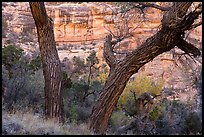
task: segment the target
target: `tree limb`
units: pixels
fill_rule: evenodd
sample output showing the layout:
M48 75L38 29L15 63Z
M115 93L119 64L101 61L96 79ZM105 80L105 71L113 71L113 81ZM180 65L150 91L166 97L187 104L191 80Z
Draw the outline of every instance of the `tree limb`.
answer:
M125 13L131 10L131 9L135 9L136 8L141 10L143 12L141 13L145 13L143 11L144 8L148 7L157 9L162 11L166 11L170 10L170 7L163 7L156 4L150 3L138 2L133 5L133 7L132 5L132 2L131 4L132 8L131 6L130 8L126 9L121 11L120 13Z
M129 33L128 34L122 37L119 37L115 40L111 42L111 46L112 44L113 46L117 44L119 42L123 41L125 39L130 37L131 36L133 35Z
M126 55L130 52L121 51L123 52L116 51L112 51L116 54L124 54Z
M162 27L166 27L171 29L175 29L179 28L182 21L184 17L184 16L188 10L189 7L191 6L192 2L174 2L174 4L171 8L163 17L162 22L161 20L162 26Z
M197 19L202 12L202 4L199 4L195 9L194 11L189 13L189 14L185 16L181 24L182 24L182 28L181 28L183 31L192 29L202 24L201 22L197 23L193 25L192 24L194 23L195 19Z
M149 38L141 45L137 47L134 51L130 53L124 58L122 62L123 62L126 67L127 64L129 70L128 73L136 73L141 66L152 60L153 60L153 58L162 53L170 50L181 43L181 39L182 39L179 35L180 30L177 30L177 28L180 28L182 24L175 22L174 26L171 28L167 25L172 25L171 23L169 24L169 22L175 21L175 18L173 18L175 14L175 6L173 6L171 10L165 14L163 19L162 20L162 27L160 31L156 34L153 36ZM176 5L177 12L184 16L179 16L181 17L185 16L183 12L187 12L188 9L192 3L190 2L182 2ZM194 49L191 51L191 47L190 49L184 47L183 49L189 52L194 54L194 56L198 56L200 55L198 51L193 51ZM183 44L186 42L182 42ZM187 44L188 46L189 48L189 44ZM171 30L174 29L174 31ZM174 36L174 38L171 37ZM171 40L171 41L168 40L172 39Z
M106 61L110 68L113 68L115 66L116 62L116 58L114 54L113 53L113 49L111 41L112 39L112 35L110 34L106 36L105 39L104 50L103 55Z
M189 53L193 54L194 57L200 56L201 54L200 50L190 43L189 43L186 41L182 39L181 42L176 46L179 48L185 52L185 53L189 54Z
M169 7L163 7L156 4L150 3L138 2L138 4L140 4L143 8L148 7L150 7L161 10L162 11L167 11L171 8Z
M201 25L202 25L202 21L197 23L196 23L192 25L190 25L192 26L187 29L189 30L194 29L195 28Z

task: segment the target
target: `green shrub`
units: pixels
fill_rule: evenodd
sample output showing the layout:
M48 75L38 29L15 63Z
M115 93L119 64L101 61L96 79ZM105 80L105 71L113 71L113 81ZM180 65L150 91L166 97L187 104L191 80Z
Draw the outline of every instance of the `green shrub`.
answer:
M77 121L78 116L77 113L77 105L74 103L72 103L70 110L70 118L71 122L76 123Z
M156 134L161 135L167 135L171 134L172 128L170 127L170 123L164 114L161 114L155 122L156 128Z
M129 124L131 120L131 118L125 115L124 112L120 111L116 111L114 112L113 112L109 121L109 124L111 128L113 131L113 132L117 131L119 127Z
M67 73L64 71L62 71L63 75L63 80L62 81L63 85L62 83L63 89L70 88L71 88L72 84L72 82L71 78L69 78Z
M96 101L97 96L100 89L100 83L96 81L93 81L89 88L85 80L82 80L78 81L72 81L72 85L71 88L66 88L64 91L64 96L63 94L64 100L64 111L67 118L73 117L69 120L73 121L71 120L75 119L75 122L86 122L88 118L95 101ZM86 91L91 92L95 91L95 94L91 94L84 98L84 95ZM74 102L76 103L73 103Z
M2 62L8 71L9 73L9 78L13 77L13 73L12 68L14 68L16 65L17 64L19 63L21 58L24 54L22 49L17 47L13 45L9 45L5 47L2 47Z
M99 61L97 57L96 56L96 52L94 51L92 51L88 57L86 59L87 63L91 65L94 65L99 63Z
M74 56L72 60L74 67L74 71L76 74L77 72L79 76L80 75L83 74L85 67L86 69L85 61L79 57Z
M18 75L13 78L9 79L6 84L7 89L5 94L4 103L3 101L4 109L8 111L18 110L27 111L32 110L36 112L42 112L44 108L44 80L42 72L42 70L38 70L35 74L31 75L30 73L23 73L22 75Z
M159 115L159 110L157 106L155 107L154 107L152 111L149 112L148 116L151 121L156 121L154 120L158 119Z
M202 132L202 123L197 113L196 112L192 112L185 118L184 122L183 127L184 125L184 130L186 134L201 134Z
M2 63L6 65L11 65L17 62L18 61L19 61L23 54L23 49L17 47L13 45L7 45L9 46L2 47Z
M29 65L30 69L34 71L36 71L40 69L41 67L42 69L41 57L39 54L36 58L32 59Z
M106 72L102 71L99 75L99 79L101 83L105 84L106 78L107 80L108 74Z

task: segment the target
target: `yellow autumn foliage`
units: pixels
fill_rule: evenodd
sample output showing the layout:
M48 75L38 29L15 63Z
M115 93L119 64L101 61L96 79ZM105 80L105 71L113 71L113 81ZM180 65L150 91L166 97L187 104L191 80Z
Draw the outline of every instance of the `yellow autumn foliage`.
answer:
M100 82L104 84L108 76L108 74L104 72L102 72L99 74L99 78Z
M152 78L148 77L145 73L141 73L133 80L135 81L129 81L126 86L119 100L119 103L122 104L126 103L128 98L131 98L129 97L134 95L130 92L135 92L136 94L137 99L141 94L145 92L152 93L156 95L160 94L160 93L162 90L164 85L164 81L161 80L163 79L159 79L156 81L155 82Z

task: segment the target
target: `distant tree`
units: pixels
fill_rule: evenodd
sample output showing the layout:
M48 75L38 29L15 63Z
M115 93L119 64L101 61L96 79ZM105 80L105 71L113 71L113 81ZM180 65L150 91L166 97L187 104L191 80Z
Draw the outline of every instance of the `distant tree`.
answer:
M85 61L79 57L74 56L72 59L74 67L74 69L71 75L73 75L75 73L82 74L85 68L86 68Z
M44 87L45 95L45 114L46 118L56 118L59 122L63 122L64 120L63 107L62 86L62 78L61 63L57 52L56 45L54 37L53 22L53 20L47 15L45 7L43 2L30 2L29 5L30 3L31 12L35 22L37 30L38 38L42 63L44 79L45 79L45 89Z
M89 68L89 70L87 82L88 87L87 90L86 89L84 95L83 99L84 99L89 95L93 93L95 92L88 93L88 91L90 87L91 77L93 72L92 71L93 68L97 69L94 65L98 64L99 62L97 57L96 56L96 52L94 51L92 51L90 55L86 58L87 64Z
M136 4L135 7L143 8L146 7L152 7L156 8L165 12L161 21L161 28L156 34L149 38L142 44L130 53L126 54L125 58L118 60L114 54L114 46L120 39L113 41L112 39L112 35L110 34L105 37L104 52L104 57L106 61L110 68L110 72L108 77L102 90L97 102L93 108L90 117L90 127L95 133L100 134L105 134L108 125L108 121L117 103L119 98L123 91L129 79L133 74L137 73L140 68L147 63L151 61L156 57L161 54L172 49L176 46L185 52L191 54L195 57L201 55L200 50L184 39L185 31L190 30L202 24L202 22L194 23L199 16L202 12L202 3L198 4L193 11L188 12L189 7L192 5L192 2L174 2L172 6L168 7L164 7L154 4L142 3Z
M88 83L87 81L88 85L90 85L90 81L92 72L92 67L93 69L94 65L99 63L99 61L97 57L96 56L96 52L94 51L92 51L90 55L86 58L87 63L89 67L89 68Z
M23 54L23 49L20 48L13 45L7 45L9 46L2 47L2 63L6 66L4 67L8 70L9 76L9 78L12 78L13 74L12 68L19 62L24 53Z

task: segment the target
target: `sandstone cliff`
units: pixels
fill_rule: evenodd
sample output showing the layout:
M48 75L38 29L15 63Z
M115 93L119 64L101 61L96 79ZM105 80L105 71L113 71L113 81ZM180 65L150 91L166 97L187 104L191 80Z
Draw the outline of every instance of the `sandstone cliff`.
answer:
M74 56L80 56L85 59L89 54L91 50L96 50L101 65L103 61L103 38L111 31L117 36L121 36L125 35L129 32L131 32L132 36L117 45L118 50L129 51L134 49L149 37L159 30L161 17L161 11L154 9L145 9L145 16L138 11L131 11L126 14L125 18L121 18L122 15L118 9L109 3L94 2L94 3L90 2L86 3L66 3L58 5L54 5L46 3L46 9L49 16L52 17L54 24L55 41L57 42L59 55L61 60L65 57L71 58ZM27 51L32 51L39 50L38 47L36 31L34 21L31 15L29 4L28 2L2 2L2 9L3 19L7 24L7 34L3 39L3 43L9 40L14 42L22 47ZM167 85L174 85L183 77L179 71L170 70L174 67L172 52L167 52L157 57L151 62L145 65L141 70L146 71L149 76L157 77L163 77ZM202 35L201 26L190 32L189 35L188 40L200 47L201 47L201 41ZM184 86L182 82L179 87Z

